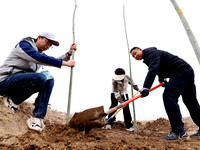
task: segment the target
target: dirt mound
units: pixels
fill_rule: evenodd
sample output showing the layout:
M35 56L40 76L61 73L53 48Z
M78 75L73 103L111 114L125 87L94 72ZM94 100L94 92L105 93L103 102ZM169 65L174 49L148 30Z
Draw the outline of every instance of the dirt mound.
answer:
M71 128L65 124L66 114L48 109L47 115L44 121L46 126L43 132L39 133L32 131L28 130L25 121L32 115L33 105L29 103L23 103L20 110L16 113L12 112L9 108L7 108L1 104L0 105L0 149L5 150L9 149L10 150L30 150L63 150L67 149L74 150L94 150L98 149L107 150L115 150L140 149L144 150L159 149L200 149L200 139L188 139L190 138L174 141L170 141L162 140L162 136L168 134L170 130L170 126L168 120L162 118L152 121L137 121L137 134L125 130L124 123L120 121L116 121L114 125L111 130L105 130L103 126L103 128L92 128L89 132L81 131ZM185 126L189 134L194 133L197 128L193 123L190 118L184 118Z

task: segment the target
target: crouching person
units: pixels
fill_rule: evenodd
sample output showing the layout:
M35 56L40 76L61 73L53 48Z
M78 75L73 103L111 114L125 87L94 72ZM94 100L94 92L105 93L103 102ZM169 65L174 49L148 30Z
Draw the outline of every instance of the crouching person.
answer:
M23 39L15 46L13 50L0 68L0 94L5 98L3 98L5 106L9 107L11 109L16 112L18 111L19 105L27 99L33 94L38 92L38 95L35 101L35 107L33 111L33 116L27 120L28 128L40 132L43 130L45 126L43 122L47 111L48 104L54 84L54 79L49 72L42 73L37 73L38 69L43 65L51 66L61 68L62 66L73 67L75 66L75 61L70 59L73 50L76 50L76 44L72 44L69 51L65 54L58 58L56 58L44 54L44 51L48 50L52 45L59 46L59 42L56 41L53 34L48 32L43 32L36 39L29 37Z
M131 84L131 80L129 76L127 75L126 74L124 69L122 68L118 68L115 70L115 74L112 80L112 84L113 90L111 94L111 104L110 109L118 105L118 101L120 103L126 102L125 101L129 100L128 93L127 95L127 90L128 84ZM123 109L124 123L125 121L126 130L129 131L134 131L133 124L131 123L132 119L131 114L129 109L129 105L127 104ZM110 121L106 124L106 129L111 129L112 126L115 120L115 117L111 118L113 119L108 120ZM138 91L139 91L139 89L137 85L132 81L133 88ZM109 114L108 118L109 118L116 112Z

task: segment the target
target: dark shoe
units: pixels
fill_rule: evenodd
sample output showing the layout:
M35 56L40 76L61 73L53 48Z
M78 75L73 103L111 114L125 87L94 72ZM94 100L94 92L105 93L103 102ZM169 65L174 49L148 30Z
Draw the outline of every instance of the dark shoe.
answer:
M200 129L198 130L197 131L195 134L190 135L190 137L195 138L200 137Z
M183 132L179 134L179 135L181 139L184 138L188 137L188 136L185 130Z
M176 133L172 131L171 131L169 135L163 137L163 139L168 140L175 140L180 139L186 137L187 137L187 133L184 131L181 133Z

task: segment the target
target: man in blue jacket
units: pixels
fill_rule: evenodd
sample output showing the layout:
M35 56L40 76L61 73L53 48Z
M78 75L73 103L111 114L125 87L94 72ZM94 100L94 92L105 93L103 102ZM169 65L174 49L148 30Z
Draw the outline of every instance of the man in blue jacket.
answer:
M190 114L194 122L199 128L199 130L194 134L189 137L200 137L200 108L198 101L196 97L196 88L194 82L194 72L191 66L186 62L182 59L165 51L159 50L155 47L148 48L143 50L138 47L133 47L130 52L133 57L137 60L142 60L149 68L141 91L142 97L149 96L149 91L155 79L156 75L158 75L159 82L165 82L165 89L163 95L164 104L171 126L171 131L168 135L163 137L163 139L170 140L174 140L185 137L187 136L186 132L184 128L184 123L182 122L182 118L178 103L178 99L181 95L184 103L189 111ZM166 78L170 78L168 82L166 82Z
M48 32L43 32L36 39L29 37L22 39L14 48L3 64L0 68L0 95L3 95L4 104L16 112L20 104L27 99L33 94L38 92L38 95L35 101L35 107L33 111L33 116L27 120L27 124L30 129L40 132L45 128L43 121L47 111L47 107L54 84L54 79L52 75L48 72L39 73L37 72L42 65L53 66L59 68L62 66L73 67L75 66L75 61L70 59L73 50L76 50L76 44L72 44L69 51L65 54L58 58L55 58L44 54L44 51L48 50L52 45L59 46L59 42L56 41L54 35Z

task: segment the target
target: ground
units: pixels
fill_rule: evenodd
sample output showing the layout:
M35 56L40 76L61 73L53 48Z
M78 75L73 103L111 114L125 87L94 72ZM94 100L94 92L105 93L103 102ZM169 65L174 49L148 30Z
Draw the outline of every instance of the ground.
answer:
M0 150L66 150L64 149L71 150L122 150L132 149L141 150L170 150L174 149L179 150L196 150L200 149L200 138L188 138L179 140L171 141L163 140L162 137L170 132L170 126L168 120L161 118L156 120L148 121L137 121L137 134L133 134L135 133L126 131L124 127L124 123L120 121L116 121L114 126L113 126L112 130L107 130L103 128L92 128L89 132L81 131L69 127L65 122L66 114L48 109L47 115L44 121L46 126L42 133L38 133L34 131L29 130L26 125L26 120L32 115L33 105L29 103L22 103L20 110L16 113L12 112L9 108L5 107L1 101L0 108ZM190 117L188 117L183 119L186 128L189 135L196 132L197 127L192 121Z

